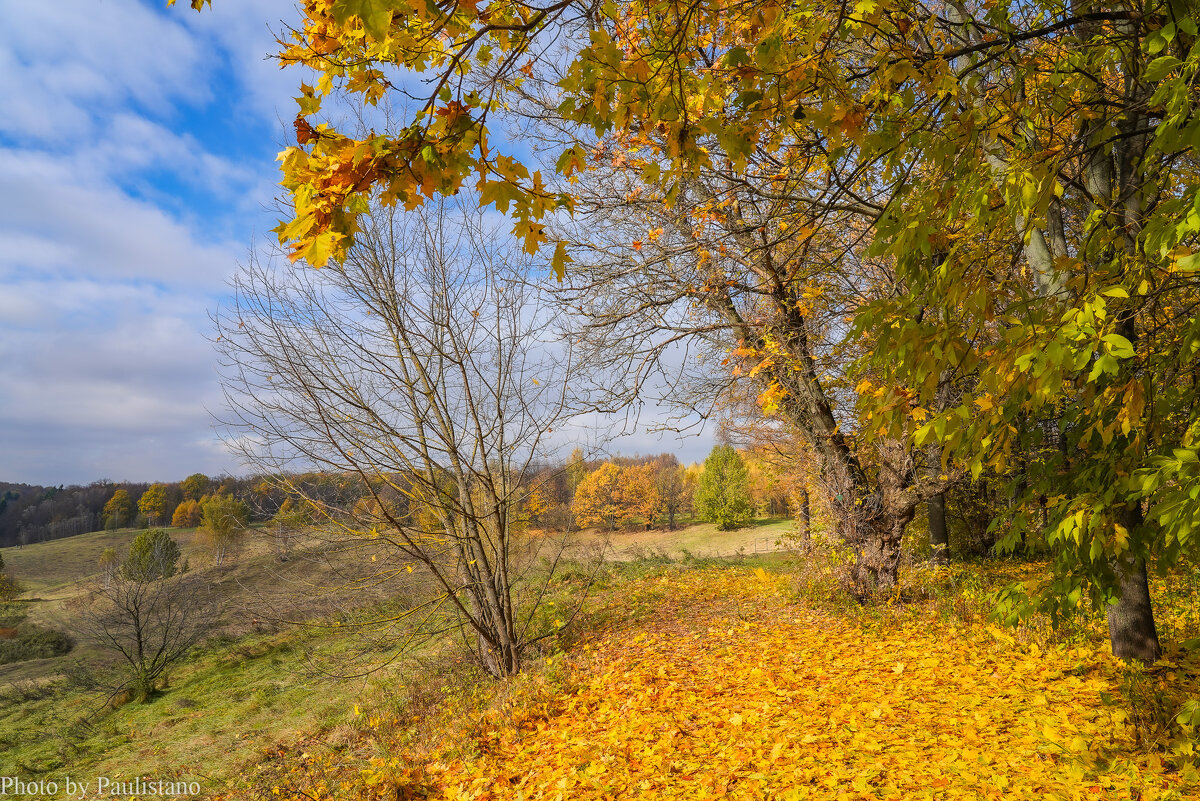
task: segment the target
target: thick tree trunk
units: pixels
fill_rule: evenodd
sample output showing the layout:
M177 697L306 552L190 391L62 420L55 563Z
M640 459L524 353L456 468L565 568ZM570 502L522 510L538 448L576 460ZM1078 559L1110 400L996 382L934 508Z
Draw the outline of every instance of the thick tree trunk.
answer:
M1126 553L1116 566L1119 588L1119 597L1106 609L1112 651L1114 655L1126 661L1140 661L1149 665L1161 658L1161 651L1149 593L1147 570L1144 559ZM1131 532L1143 522L1140 508L1134 507L1125 513L1123 523Z
M854 592L863 598L891 590L897 584L903 534L905 526L912 520L913 514L911 509L906 515L880 517L865 523L855 546L858 551L858 557L850 570Z
M1113 655L1127 661L1137 660L1150 665L1161 657L1161 651L1150 599L1145 561L1131 556L1118 566L1120 597L1106 610Z

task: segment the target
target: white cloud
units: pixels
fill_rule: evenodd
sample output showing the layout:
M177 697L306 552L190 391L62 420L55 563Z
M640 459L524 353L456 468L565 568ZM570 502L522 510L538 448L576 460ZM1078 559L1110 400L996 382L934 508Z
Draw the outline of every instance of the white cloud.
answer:
M210 444L215 440L206 408L220 404L205 314L178 296L148 286L87 280L43 281L28 279L9 285L0 313L6 333L0 346L0 475L9 481L84 482L103 476L144 479L180 476L198 470L232 469L236 463Z
M275 47L264 20L295 16L290 3L233 2L200 16L185 8L164 9L160 0L66 0L54 3L0 3L0 134L0 278L6 285L0 308L0 475L11 480L56 483L101 477L160 478L237 468L216 440L206 408L220 405L206 313L216 306L252 235L274 223L261 209L274 195L277 105L290 106L289 94L278 95L284 79L262 57Z
M40 154L0 150L0 238L16 243L16 251L0 252L0 274L12 278L33 270L65 276L79 275L116 280L136 279L175 284L181 290L199 285L217 290L233 270L239 247L233 243L208 244L195 232L158 207L130 197L110 182L80 183L68 162Z
M193 80L203 64L204 52L178 16L161 14L152 5L131 0L66 0L50 3L0 3L0 76L0 96L7 113L0 116L0 129L22 141L33 139L54 144L93 138L106 109L130 103L157 113L170 113L172 100L200 101L211 95L207 82Z

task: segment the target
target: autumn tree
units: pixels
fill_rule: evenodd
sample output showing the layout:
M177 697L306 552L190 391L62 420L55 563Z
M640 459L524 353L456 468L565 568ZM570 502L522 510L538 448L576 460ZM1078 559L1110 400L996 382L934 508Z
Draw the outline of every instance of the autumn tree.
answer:
M110 529L120 528L128 524L132 519L134 512L134 505L127 490L122 488L115 491L110 499L105 505L102 512L105 520L105 528Z
M662 513L666 515L668 528L673 530L676 526L676 521L679 516L689 505L689 487L685 479L685 470L674 455L665 454L655 459L651 466Z
M611 462L606 462L597 469L589 473L581 480L576 489L574 503L574 509L579 525L584 527L601 524L609 531L615 531L624 517L621 496L621 468Z
M293 539L297 531L313 525L320 519L311 501L286 497L270 521L277 555L282 562L290 559Z
M167 513L167 502L166 487L162 484L157 483L151 485L140 497L137 503L138 510L145 515L150 525L158 524Z
M201 517L201 505L197 500L187 499L179 503L174 511L172 517L171 526L179 528L192 528L200 525Z
M640 521L648 528L652 526L658 515L662 503L657 486L653 463L621 466L612 462L606 462L585 476L576 489L574 504L574 510L580 526L602 524L609 532L634 521Z
M238 278L236 303L219 323L235 430L254 433L243 441L263 444L247 453L273 475L287 475L289 465L314 465L354 480L359 496L344 504L318 503L331 535L390 549L395 559L378 564L381 572L419 567L438 590L432 608L454 610L485 670L497 678L518 672L531 644L558 631L536 613L562 548L561 539L525 536L520 519L531 490L532 465L552 462L551 433L571 415L573 379L579 368L568 342L549 344L553 328L543 293L523 280L530 262L493 238L475 213L448 205L412 215L378 207L345 259L316 272L305 265L254 265ZM289 489L302 500L305 486L295 483Z
M180 487L184 500L199 501L202 497L208 493L212 482L208 476L202 473L191 474L181 482Z
M749 490L749 476L744 461L734 448L728 445L716 445L704 464L704 471L700 474L695 496L696 513L701 519L716 523L719 530L729 530L737 528L753 519L753 512Z
M250 509L244 502L230 495L218 494L211 497L201 505L200 525L213 555L215 564L219 566L237 546L240 536L249 523Z
M567 485L568 491L573 498L580 484L584 481L587 476L588 472L586 463L582 449L577 448L572 451L566 467Z
M622 477L620 499L627 517L640 520L647 529L652 528L662 507L662 501L655 478L655 471L653 463L643 463L622 468Z

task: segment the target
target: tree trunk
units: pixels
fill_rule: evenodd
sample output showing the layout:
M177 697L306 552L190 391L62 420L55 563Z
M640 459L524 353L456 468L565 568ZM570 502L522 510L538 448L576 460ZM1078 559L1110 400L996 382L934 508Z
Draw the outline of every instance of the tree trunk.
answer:
M802 541L805 546L809 545L811 540L811 518L810 497L807 487L802 487L799 491L800 508L799 513Z
M860 524L865 531L860 531L854 546L858 552L858 557L850 569L854 593L863 599L879 592L889 592L897 583L903 533L906 526L913 516L911 509L906 515L895 516L887 515Z
M932 551L931 561L940 564L944 564L948 561L949 553L949 547L945 506L945 494L941 493L931 497L927 503L930 543Z
M515 675L520 672L519 658L511 648L499 647L493 647L482 634L477 633L477 650L481 664L487 673L493 678L500 679Z
M1147 570L1145 560L1126 552L1116 566L1119 588L1119 597L1106 609L1112 651L1114 655L1126 661L1139 661L1150 665L1160 658L1161 651L1149 593ZM1143 522L1140 508L1134 507L1125 512L1123 523L1131 532Z
M945 492L930 496L927 502L927 510L929 534L931 550L931 560L937 564L945 564L948 560L948 534L946 521ZM942 457L942 449L937 443L929 447L928 453L929 461L927 468L930 478L936 478L940 473Z

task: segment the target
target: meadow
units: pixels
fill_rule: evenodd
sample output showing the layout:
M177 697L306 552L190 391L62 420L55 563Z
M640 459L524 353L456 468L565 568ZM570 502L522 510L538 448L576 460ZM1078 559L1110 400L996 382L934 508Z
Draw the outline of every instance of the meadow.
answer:
M101 657L84 648L54 659L0 666L0 775L198 781L206 798L376 799L459 798L1189 798L1199 791L1193 714L1200 689L1200 581L1193 569L1154 579L1167 657L1151 669L1131 668L1108 656L1101 617L1085 611L1056 630L1034 618L1013 629L989 621L989 593L1011 580L1037 580L1037 562L991 561L936 568L913 560L892 599L863 607L838 587L839 560L825 552L786 549L789 523L777 521L732 533L701 524L673 532L628 532L611 537L611 558L603 568L569 563L551 586L550 608L588 591L588 601L559 637L540 643L520 676L497 682L483 675L453 636L421 639L395 657L404 626L383 632L357 627L362 620L388 618L414 587L381 589L350 613L344 593L317 603L311 590L290 612L307 625L240 618L279 581L333 591L360 554L337 553L311 541L281 564L260 531L232 564L208 568L194 532L176 532L194 569L211 571L230 601L219 631L170 675L168 686L149 702L107 706L103 695L77 685L69 665ZM68 627L71 598L86 590L99 552L134 532L98 533L4 552L8 565L27 582L29 616Z

